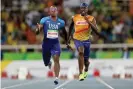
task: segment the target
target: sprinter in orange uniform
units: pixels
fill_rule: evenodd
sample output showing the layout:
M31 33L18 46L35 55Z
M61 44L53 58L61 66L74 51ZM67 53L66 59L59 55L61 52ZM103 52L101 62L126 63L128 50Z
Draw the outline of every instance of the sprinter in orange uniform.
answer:
M90 15L87 14L88 10L88 5L85 3L81 3L80 8L80 14L77 14L72 17L72 22L69 28L68 37L68 44L69 42L70 41L73 28L74 28L73 38L72 36L73 40L74 38L74 43L76 47L76 48L78 51L79 57L78 61L79 65L79 80L82 81L87 77L88 73L88 68L90 63L88 59L89 59L90 47L91 42L90 41L91 31L94 31L96 34L105 38L105 37L97 32L98 29L97 28L96 21L94 17ZM84 67L85 65L85 69ZM83 70L84 68L84 72Z

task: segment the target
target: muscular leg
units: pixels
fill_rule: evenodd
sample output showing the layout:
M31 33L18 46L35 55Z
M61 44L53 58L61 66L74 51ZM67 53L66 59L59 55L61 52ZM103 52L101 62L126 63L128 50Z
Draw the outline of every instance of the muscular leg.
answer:
M58 79L60 70L60 66L59 59L61 51L60 44L58 42L56 45L55 43L52 47L51 53L53 58L54 64L54 68L55 78L54 82L56 86L58 83Z
M60 69L59 56L60 55L55 55L53 56L54 64L54 69L55 77L58 77L59 75Z
M85 47L84 54L84 65L85 67L84 72L88 72L88 68L90 63L89 60L90 48L90 41L89 40L85 42L84 43L84 49Z
M84 65L84 47L82 46L81 45L78 49L79 57L78 61L79 67L79 73L82 74Z
M84 62L85 69L83 70L86 72L88 72L89 65L90 63L88 59L85 59Z

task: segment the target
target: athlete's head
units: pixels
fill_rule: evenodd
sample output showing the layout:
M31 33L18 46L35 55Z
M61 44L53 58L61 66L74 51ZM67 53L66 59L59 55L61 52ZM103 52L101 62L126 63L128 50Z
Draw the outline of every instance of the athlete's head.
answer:
M80 6L80 14L83 16L87 14L88 10L88 4L84 3L81 3Z
M52 5L49 9L50 15L53 17L57 16L58 12L57 7L53 6Z

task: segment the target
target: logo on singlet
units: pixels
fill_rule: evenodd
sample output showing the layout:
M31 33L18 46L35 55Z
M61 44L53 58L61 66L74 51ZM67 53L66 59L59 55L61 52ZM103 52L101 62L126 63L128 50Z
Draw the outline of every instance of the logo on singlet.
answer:
M50 24L49 22L49 29L58 29L58 25L54 24Z
M85 21L76 21L76 25L87 25L89 24Z

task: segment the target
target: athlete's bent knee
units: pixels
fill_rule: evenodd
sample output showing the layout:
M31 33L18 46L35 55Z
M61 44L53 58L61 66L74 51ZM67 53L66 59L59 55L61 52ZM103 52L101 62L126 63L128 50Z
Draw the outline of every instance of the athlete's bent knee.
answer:
M85 54L83 52L79 52L79 56L83 56Z

